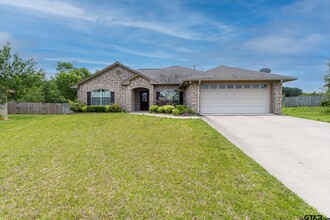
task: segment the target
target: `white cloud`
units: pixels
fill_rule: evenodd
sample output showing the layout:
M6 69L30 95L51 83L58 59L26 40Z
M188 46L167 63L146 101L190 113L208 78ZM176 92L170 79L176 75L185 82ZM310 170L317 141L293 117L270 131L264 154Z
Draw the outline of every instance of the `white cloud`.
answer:
M323 38L322 36L315 34L304 36L305 37L291 35L291 36L284 33L280 34L276 34L263 36L254 38L246 42L244 45L246 48L257 52L269 54L297 54L309 51L314 49Z
M117 50L130 54L141 56L155 58L164 59L172 57L172 54L167 53L163 52L143 52L135 50L130 49L123 47L115 45L111 45L109 46Z
M95 22L99 24L110 25L148 30L168 35L174 37L189 40L209 40L213 41L228 34L228 33L232 31L232 28L219 22L208 19L206 17L199 14L191 13L189 14L178 5L171 7L173 11L169 11L166 17L148 17L139 13L136 13L136 9L128 6L120 7L114 3L112 9L103 9L99 6L88 8L84 8L66 1L40 0L32 0L28 1L24 0L18 0L12 1L4 0L0 0L0 5L4 5L22 8L26 10L31 10L38 11L44 14L48 14L61 17L73 18ZM198 26L204 28L206 27L221 33L213 34L209 31L203 31L199 32Z
M30 1L22 0L9 1L7 0L0 0L0 4L9 6L20 7L26 9L33 10L49 14L53 14L53 15L69 17L81 19L85 20L94 21L98 18L96 17L86 13L84 9L69 3L65 2L46 0L28 0Z
M56 58L45 58L42 60L46 61L65 62L67 62L87 64L105 65L109 65L110 62L111 64L111 61L108 62L104 61L98 61L86 59L77 58L67 57L60 57Z

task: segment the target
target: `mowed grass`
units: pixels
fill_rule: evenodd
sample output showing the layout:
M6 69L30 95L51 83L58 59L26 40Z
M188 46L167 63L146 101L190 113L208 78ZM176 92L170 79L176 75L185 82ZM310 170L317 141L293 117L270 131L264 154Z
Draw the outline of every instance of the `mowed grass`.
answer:
M330 107L314 106L316 107L284 107L283 110L283 114L291 116L297 117L314 120L319 121L326 122L330 123Z
M44 116L10 115L10 121L0 121L0 219L36 219L77 219L81 218L90 219L300 219L306 214L317 214L318 212L307 204L217 132L201 120L180 120L125 114L76 114L78 115Z

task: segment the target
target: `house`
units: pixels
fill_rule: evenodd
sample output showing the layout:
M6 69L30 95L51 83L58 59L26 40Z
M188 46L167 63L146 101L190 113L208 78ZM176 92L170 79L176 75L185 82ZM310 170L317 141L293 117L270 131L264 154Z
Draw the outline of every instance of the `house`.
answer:
M116 62L111 65L101 70L71 87L77 89L78 97L80 101L89 105L108 105L112 103L116 103L123 107L128 111L139 111L148 110L151 105L160 104L184 104L200 114L259 114L270 113L281 114L282 104L282 83L294 80L297 78L280 75L270 73L270 69L265 68L260 71L256 71L224 66L219 66L204 72L180 66L172 66L164 68L146 69L142 69L134 70L118 62Z

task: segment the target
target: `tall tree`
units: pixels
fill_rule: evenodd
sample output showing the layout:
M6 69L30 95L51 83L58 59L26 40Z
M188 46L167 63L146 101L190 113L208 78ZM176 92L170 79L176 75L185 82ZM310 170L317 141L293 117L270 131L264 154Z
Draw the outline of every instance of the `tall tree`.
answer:
M58 88L61 93L61 94L65 99L74 100L77 98L77 92L75 89L69 88L73 85L91 75L90 71L88 69L84 68L78 68L74 67L71 63L61 62L59 62L57 66L57 70L58 72L54 78L55 81Z
M12 55L10 46L7 42L0 51L0 85L3 94L10 89L15 90L15 95L11 95L7 94L9 101L10 99L19 100L30 101L28 97L32 97L34 93L42 86L45 79L45 74L43 70L36 67L37 62L32 59L24 60L16 54ZM38 100L40 100L40 96Z
M304 93L303 92L301 89L293 87L283 87L282 90L282 94L286 97L293 97L298 96Z
M324 85L326 89L326 95L328 100L330 100L330 63L328 64L329 68L328 73L325 75L324 80L326 84Z

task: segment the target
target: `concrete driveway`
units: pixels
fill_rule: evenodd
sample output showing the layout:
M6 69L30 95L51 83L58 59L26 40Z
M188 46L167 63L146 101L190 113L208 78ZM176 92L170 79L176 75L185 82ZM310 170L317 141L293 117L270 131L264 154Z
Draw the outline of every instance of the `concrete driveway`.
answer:
M289 188L296 193L308 203L316 208L325 215L330 216L330 123L326 123L286 116L266 115L268 116L206 116L202 118L228 139L262 166L271 174L277 178ZM314 213L305 213L309 215Z

